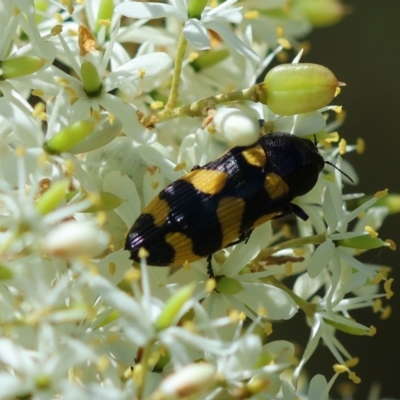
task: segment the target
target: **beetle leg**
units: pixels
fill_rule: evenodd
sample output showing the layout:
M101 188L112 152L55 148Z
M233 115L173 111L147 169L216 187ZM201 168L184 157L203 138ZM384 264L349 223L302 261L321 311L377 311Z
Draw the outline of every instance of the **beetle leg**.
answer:
M281 213L272 218L273 219L278 219L284 217L293 213L294 214L299 218L305 221L308 220L309 217L302 208L295 204L294 203L290 203Z
M253 230L248 230L250 231L245 232L240 235L238 239L228 244L226 247L229 247L240 243L244 241L246 245L250 237Z
M309 217L303 209L297 205L296 204L290 203L290 207L292 208L292 212L299 218L305 221L307 221Z
M212 266L212 254L211 254L206 257L207 262L207 273L210 279L213 279L215 277Z

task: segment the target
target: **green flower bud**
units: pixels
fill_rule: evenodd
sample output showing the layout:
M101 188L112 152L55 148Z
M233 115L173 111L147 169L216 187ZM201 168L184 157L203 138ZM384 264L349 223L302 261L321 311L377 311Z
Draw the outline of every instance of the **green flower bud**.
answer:
M341 20L349 11L349 7L343 5L340 1L336 0L299 0L294 2L294 6L303 12L314 27L322 27L329 26L335 24Z
M51 186L38 200L35 205L36 209L40 215L44 215L54 210L61 201L65 198L66 192L71 182L67 179L66 179L53 183Z
M184 304L190 299L193 294L197 284L193 282L181 288L169 298L155 324L155 329L160 330L166 328L172 323L174 319L181 309Z
M43 390L48 389L51 385L51 379L48 375L44 374L40 374L35 377L35 385L37 389Z
M126 201L113 194L108 192L100 191L98 201L93 205L85 210L83 212L90 213L102 211L106 212L113 210Z
M275 67L268 72L264 80L265 88L265 99L260 100L265 104L275 113L286 116L314 111L327 105L333 98L339 83L337 79L330 70L323 66L315 64L305 63L300 63L296 64L284 64Z
M114 5L114 1L112 0L101 0L98 11L97 20L97 21L104 20L111 20L111 19L113 15ZM97 34L102 25L97 22L95 31Z
M97 70L95 66L89 61L85 60L81 65L81 78L84 86L84 90L88 97L96 97L100 95L102 90L102 83Z
M192 18L199 19L201 18L201 14L207 4L208 0L191 0L188 9L188 18Z
M39 23L43 21L45 13L49 5L47 1L43 0L36 0L34 3L36 11L35 16L35 22L38 26Z
M91 120L84 120L78 121L67 127L63 129L44 144L44 148L47 152L52 153L59 153L67 151L82 140L93 132L95 125L95 121Z
M41 69L46 62L47 61L39 57L33 56L22 56L14 58L5 60L0 62L0 79L2 80L11 79L35 73L36 72Z
M229 51L224 49L225 50L209 51L208 51L198 56L191 64L192 66L197 72L203 69L205 69L213 66L216 65L226 59L230 55Z
M379 238L374 238L367 234L363 234L356 237L345 239L335 241L336 245L355 249L359 249L366 250L378 248L389 245L387 243Z
M13 271L7 267L0 265L0 280L9 280L13 278Z
M238 293L243 290L243 286L236 280L232 278L226 277L225 276L218 279L216 289L219 293L230 295L234 295Z

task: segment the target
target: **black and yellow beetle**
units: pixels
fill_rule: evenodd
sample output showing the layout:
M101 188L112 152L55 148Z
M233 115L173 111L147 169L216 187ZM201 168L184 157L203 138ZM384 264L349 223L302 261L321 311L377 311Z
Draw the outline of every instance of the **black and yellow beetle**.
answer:
M130 251L132 260L140 261L138 254L140 247L148 251L147 264L158 266L177 266L207 257L209 261L208 273L213 276L210 260L212 253L248 238L253 229L269 220L292 212L305 221L308 217L301 208L291 202L294 198L305 194L313 188L324 165L324 160L313 143L308 139L300 138L288 133L273 133L262 136L254 145L233 148L215 160L201 167L196 167L189 173L167 186L147 205L130 230L126 240L125 249Z

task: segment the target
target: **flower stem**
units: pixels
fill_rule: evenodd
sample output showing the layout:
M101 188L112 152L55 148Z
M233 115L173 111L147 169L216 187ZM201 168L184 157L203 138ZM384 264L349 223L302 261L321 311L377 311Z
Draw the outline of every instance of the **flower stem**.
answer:
M171 119L184 116L197 117L207 117L207 110L214 108L218 104L236 101L247 100L255 102L258 102L265 90L263 82L262 84L255 85L243 90L230 92L208 97L201 99L196 102L181 107L171 108L167 108L171 101L173 91L171 88L171 94L165 109L155 114L148 116L144 116L140 122L145 126L147 126ZM177 93L175 99L176 101Z
M167 103L165 107L166 110L171 110L175 107L178 96L179 95L178 90L182 68L183 61L187 43L186 39L182 32L178 44L178 49L175 60L175 65L173 77L169 97Z
M303 246L309 244L320 244L326 241L326 235L327 234L323 233L315 235L306 237L302 237L286 241L265 249L261 251L257 257L253 261L255 262L260 261L271 256L278 251L288 248L293 248Z
M141 368L141 370L139 382L136 382L138 386L137 395L137 399L139 400L143 398L143 394L146 381L147 377L148 367L148 362L151 352L151 350L153 346L153 342L149 342L144 348L143 351L139 365L139 368Z

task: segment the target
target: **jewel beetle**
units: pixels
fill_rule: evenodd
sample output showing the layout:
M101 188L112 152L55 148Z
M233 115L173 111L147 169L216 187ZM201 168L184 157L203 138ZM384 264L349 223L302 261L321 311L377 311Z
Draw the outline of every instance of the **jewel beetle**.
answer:
M272 133L262 136L254 145L234 147L216 159L201 167L196 166L187 174L168 185L147 205L130 230L126 240L125 249L130 251L132 260L139 261L139 248L144 248L148 253L147 264L157 266L177 266L208 257L208 273L212 277L211 256L214 252L247 239L254 228L272 219L292 213L304 220L309 218L300 207L292 203L293 198L306 194L313 188L325 163L315 144L308 139L298 137L288 133Z

